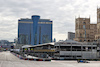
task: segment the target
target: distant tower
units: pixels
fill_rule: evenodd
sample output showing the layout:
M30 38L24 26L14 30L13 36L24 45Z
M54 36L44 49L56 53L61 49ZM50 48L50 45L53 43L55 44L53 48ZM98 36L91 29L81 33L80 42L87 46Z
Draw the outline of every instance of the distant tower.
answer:
M97 8L97 23L100 23L100 8Z
M54 37L54 42L56 42L56 39Z
M96 40L100 39L100 8L97 8L97 34L95 36L95 40Z
M33 26L33 39L31 45L33 42L36 46L37 42L38 44L37 39L38 39L37 36L38 36L37 33L38 24L40 17L41 16L35 15L32 16Z

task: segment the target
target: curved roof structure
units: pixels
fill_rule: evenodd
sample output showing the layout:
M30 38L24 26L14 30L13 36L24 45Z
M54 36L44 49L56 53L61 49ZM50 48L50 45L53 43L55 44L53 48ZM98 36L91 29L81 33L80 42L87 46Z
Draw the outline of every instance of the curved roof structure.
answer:
M32 47L32 45L26 45L22 46L22 48L25 48Z
M21 47L23 48L34 47L38 46L49 45L54 45L54 42L50 42L52 43L47 43L35 45L25 45Z
M59 41L55 43L63 43L61 42L66 43L80 43L81 45L81 42L79 42L72 40L67 40L63 41Z

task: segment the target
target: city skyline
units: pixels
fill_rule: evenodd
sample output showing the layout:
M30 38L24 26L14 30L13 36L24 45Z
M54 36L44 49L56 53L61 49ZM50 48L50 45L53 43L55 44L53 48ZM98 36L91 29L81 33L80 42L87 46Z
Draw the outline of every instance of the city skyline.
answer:
M34 15L40 15L42 19L43 18L49 19L48 18L52 19L53 23L53 40L55 37L57 41L63 39L64 41L67 37L67 32L75 32L75 15L76 17L76 18L80 16L81 17L86 18L84 17L88 18L90 15L90 23L96 23L97 21L96 14L97 6L97 4L99 8L100 7L99 3L100 1L98 0L94 1L96 0L83 0L85 1L81 0L82 1L78 0L52 0L54 1L48 0L44 0L40 1L42 0L35 1L37 0L32 1L34 0L23 0L19 2L18 0L5 0L3 1L4 0L0 1L1 6L0 11L0 35L1 33L0 38L0 40L6 40L13 41L16 36L17 39L18 23L18 19L21 18L25 18L29 17L32 18L29 16Z

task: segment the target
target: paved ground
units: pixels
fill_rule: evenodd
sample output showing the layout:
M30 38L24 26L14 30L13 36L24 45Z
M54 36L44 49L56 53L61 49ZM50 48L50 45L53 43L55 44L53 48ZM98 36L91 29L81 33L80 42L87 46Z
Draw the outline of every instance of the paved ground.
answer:
M9 52L0 52L0 67L100 67L100 61L92 61L89 63L78 63L75 61L56 61L52 60L51 62L49 61L33 61L21 60L15 56L13 55Z

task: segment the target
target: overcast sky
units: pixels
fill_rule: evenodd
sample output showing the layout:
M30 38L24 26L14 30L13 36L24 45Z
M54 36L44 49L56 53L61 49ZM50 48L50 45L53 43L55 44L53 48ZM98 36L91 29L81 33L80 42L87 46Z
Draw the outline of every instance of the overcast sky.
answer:
M91 18L91 23L95 23L97 22L96 17L97 5L100 6L99 3L100 5L100 0L0 0L0 40L5 39L11 41L16 37L17 38L18 23L18 19L23 18L31 18L32 15L40 15L42 19L49 19L53 20L53 38L56 38L57 42L59 40L65 40L67 37L67 33L68 31L73 32L75 32L75 16L78 17L79 17L80 14L80 17L84 17L89 18L89 14Z

